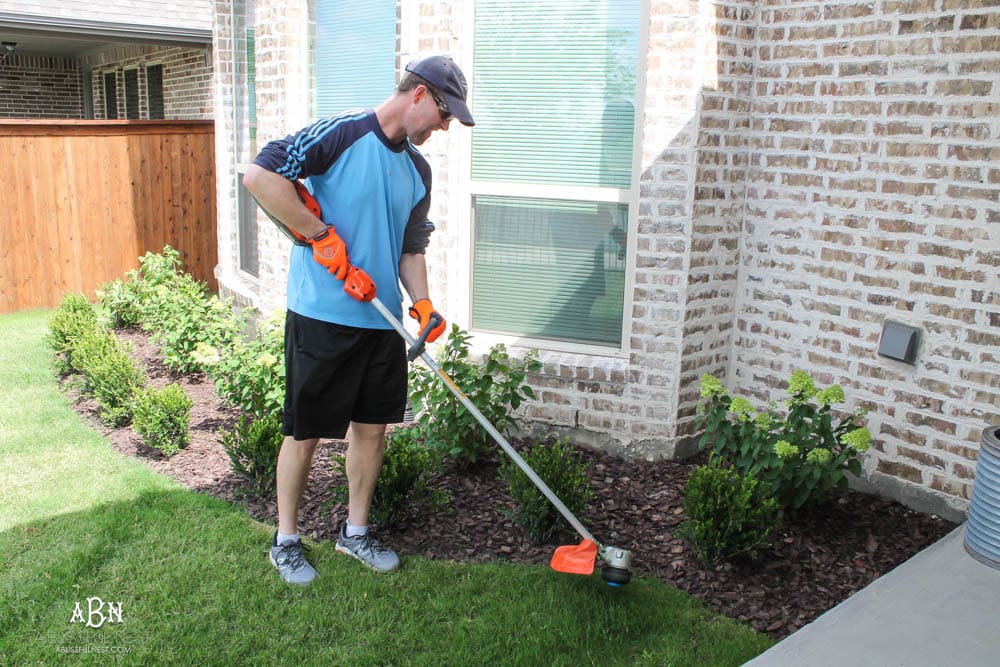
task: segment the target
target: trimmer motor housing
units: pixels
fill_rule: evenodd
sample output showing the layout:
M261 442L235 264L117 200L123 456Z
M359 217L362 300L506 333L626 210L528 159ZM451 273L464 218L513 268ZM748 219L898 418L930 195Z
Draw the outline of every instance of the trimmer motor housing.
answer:
M604 563L602 570L602 577L610 586L619 587L629 583L631 576L630 568L632 559L632 555L630 551L611 546L604 546L599 556Z

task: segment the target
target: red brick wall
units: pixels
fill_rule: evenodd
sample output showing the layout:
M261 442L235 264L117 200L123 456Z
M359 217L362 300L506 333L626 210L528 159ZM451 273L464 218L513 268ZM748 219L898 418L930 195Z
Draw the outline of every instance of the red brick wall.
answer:
M61 118L80 119L83 115L80 71L75 59L69 58L22 56L15 53L0 57L0 118Z
M163 95L165 120L213 120L212 82L213 78L211 49L202 48L146 46L129 46L115 49L85 58L82 62L93 67L94 118L105 118L103 74L114 71L117 79L117 92L118 114L120 119L125 117L123 69L127 67L138 67L140 118L148 118L145 72L144 67L149 64L161 64L163 68Z

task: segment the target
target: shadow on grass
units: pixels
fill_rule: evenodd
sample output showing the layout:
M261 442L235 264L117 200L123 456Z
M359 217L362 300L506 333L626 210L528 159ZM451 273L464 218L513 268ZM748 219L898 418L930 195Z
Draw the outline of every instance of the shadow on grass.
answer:
M7 561L0 577L0 608L13 611L0 617L0 664L44 663L68 652L127 663L239 664L248 662L326 664L535 664L558 665L599 664L739 664L767 648L771 641L734 622L707 613L697 601L657 581L640 579L622 589L610 589L597 577L564 576L542 567L456 564L406 557L401 573L377 576L322 542L310 553L321 577L308 589L283 585L266 558L266 546L272 531L220 500L184 490L163 490L17 526L0 534L0 551ZM120 606L120 622L110 614L109 602ZM99 616L89 613L100 601ZM72 621L78 604L82 616Z

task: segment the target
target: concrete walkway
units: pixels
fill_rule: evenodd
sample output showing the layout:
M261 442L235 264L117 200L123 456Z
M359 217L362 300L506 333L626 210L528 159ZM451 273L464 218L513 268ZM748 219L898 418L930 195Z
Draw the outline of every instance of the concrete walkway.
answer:
M918 667L1000 667L1000 571L973 558L964 550L964 524L937 542L746 664L750 667L893 666Z

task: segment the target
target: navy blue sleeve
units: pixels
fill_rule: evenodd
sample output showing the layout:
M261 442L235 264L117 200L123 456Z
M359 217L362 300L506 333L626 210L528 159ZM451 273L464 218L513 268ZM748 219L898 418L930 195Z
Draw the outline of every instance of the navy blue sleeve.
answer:
M431 234L435 228L434 224L428 219L432 180L430 166L419 152L411 146L407 146L407 151L425 186L425 194L412 211L404 232L402 247L402 254L424 254L429 243Z
M325 173L341 154L357 140L369 131L370 123L369 112L350 112L318 121L294 134L267 143L255 159L254 164L292 180L297 180L313 175Z

